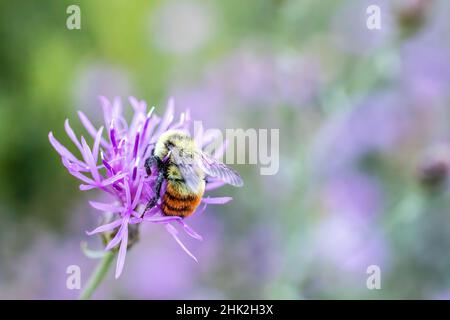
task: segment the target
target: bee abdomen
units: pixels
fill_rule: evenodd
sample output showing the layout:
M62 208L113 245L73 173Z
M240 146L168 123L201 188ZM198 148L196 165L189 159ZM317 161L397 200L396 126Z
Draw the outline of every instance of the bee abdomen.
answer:
M175 216L186 217L191 215L195 210L199 204L201 200L201 195L191 194L181 194L176 190L168 184L166 191L163 197L162 206L162 210L165 215L171 216Z
M165 194L170 201L183 201L190 202L196 200L197 196L198 195L193 194L189 194L183 195L179 193L172 191L166 191L166 193Z

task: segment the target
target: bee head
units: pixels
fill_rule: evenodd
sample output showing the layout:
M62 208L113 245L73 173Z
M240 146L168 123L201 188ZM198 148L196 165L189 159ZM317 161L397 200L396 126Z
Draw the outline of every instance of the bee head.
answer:
M171 152L178 152L184 149L188 146L191 139L189 135L185 132L178 130L169 130L161 135L156 144L154 154L161 159L163 159Z

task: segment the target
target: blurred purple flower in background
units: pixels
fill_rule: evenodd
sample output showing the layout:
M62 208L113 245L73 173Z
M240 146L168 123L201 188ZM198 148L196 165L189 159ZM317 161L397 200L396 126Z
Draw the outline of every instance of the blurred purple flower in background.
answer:
M19 284L11 294L11 298L15 298L19 297L27 299L31 299L38 297L41 299L76 299L78 295L78 290L69 290L66 284L68 275L66 272L68 267L74 265L80 268L80 270L88 270L92 268L95 262L89 259L83 259L83 254L80 248L81 237L71 237L61 238L60 236L43 234L34 242L33 246L19 257L17 262L19 267L15 271ZM30 266L33 266L32 272L30 272ZM99 292L99 297L104 296Z
M281 101L289 105L296 106L303 106L311 103L318 94L319 90L324 84L326 80L325 73L319 60L307 54L303 55L296 53L281 53L276 58L276 70L277 68L276 87Z
M244 48L234 52L221 63L217 66L219 70L215 70L222 76L222 84L228 85L228 89L232 94L243 105L248 104L259 105L264 104L273 103L275 83L275 68L272 54L266 50Z
M101 108L98 108L98 96L101 95L106 97L123 96L128 96L132 94L132 87L133 87L130 75L126 71L119 67L103 63L90 63L82 69L76 77L74 88L74 98L77 108L85 112L89 112L90 118L96 121L102 119L103 115Z
M32 244L21 250L19 254L8 253L8 260L14 260L14 267L10 266L10 270L2 269L9 273L8 280L0 284L1 289L0 296L7 299L76 299L79 293L77 289L71 290L67 287L68 267L75 266L83 270L93 269L95 262L90 259L84 259L83 253L80 249L80 243L83 239L83 235L78 231L96 220L93 215L85 215L95 210L85 203L76 203L76 207L65 213L70 219L63 235L50 232L48 229L34 221L29 223L36 232L28 232ZM97 297L105 297L104 292L100 289L97 293ZM10 224L9 228L17 233L17 228Z
M178 122L174 122L174 101L170 99L166 112L162 118L153 115L154 108L147 112L147 104L130 96L129 101L134 110L133 117L129 125L124 117L120 99L116 98L112 103L104 97L100 97L104 113L104 120L108 129L108 141L102 136L103 127L96 129L83 112L79 112L80 119L88 132L94 139L93 148L89 147L83 136L80 141L66 119L65 126L66 132L80 152L83 160L79 160L67 149L55 139L52 132L49 133L49 139L52 145L61 156L62 162L70 174L83 182L80 186L80 190L100 189L112 197L110 202L102 202L90 201L91 206L105 213L114 214L111 220L87 234L107 234L112 232L112 238L106 246L105 250L111 250L120 244L118 255L116 271L116 278L120 276L124 263L127 249L136 239L132 236L137 225L145 221L155 223L164 224L166 229L187 254L196 259L179 238L177 229L170 223L175 222L181 225L186 233L193 238L201 240L201 236L191 229L179 216L165 216L162 212L159 204L145 213L141 212L143 208L155 194L153 188L156 181L157 171L148 176L144 168L144 162L152 154L149 146L155 143L161 134L170 129L179 129L188 131L191 120L189 112L182 113ZM214 198L202 198L203 207L198 210L204 210L207 204L223 204L232 199L228 197ZM205 147L208 142L201 137L194 137L200 148ZM224 184L211 184L205 191L222 186Z
M220 86L220 84L210 80L210 82L196 86L194 85L179 85L174 87L171 91L173 96L176 96L180 98L179 106L183 109L190 109L193 118L198 118L200 117L214 127L220 127L224 122L227 117L226 99L224 90Z
M448 93L450 86L450 65L447 60L450 54L450 47L447 41L442 41L450 36L450 24L447 17L450 13L450 6L448 2L436 2L438 5L434 8L437 13L431 24L426 27L419 35L402 44L400 53L401 57L401 82L405 89L407 94L416 99L418 103L426 107L432 106L437 103L442 102L444 98L448 98Z
M441 142L433 144L425 150L417 170L418 177L423 186L434 189L439 189L443 187L448 188L449 184L448 178L450 166L450 144L448 142Z
M372 152L387 152L397 145L406 134L410 132L412 122L414 115L405 98L397 93L388 91L373 94L356 103L353 109L332 118L325 123L316 138L312 148L313 162L319 172L326 173L332 173L339 169L353 165L361 157Z
M382 235L373 224L365 223L348 217L330 214L332 215L325 220L321 221L314 233L315 233L314 241L311 249L316 257L321 260L326 265L330 265L348 273L353 276L357 275L361 276L356 278L364 279L366 268L373 264L381 266L386 263L387 253L387 246Z
M273 48L267 47L263 44L252 44L248 43L233 52L214 67L211 73L217 76L230 97L234 97L234 102L243 105L274 106L281 103L296 106L301 106L309 103L314 97L324 80L323 72L318 60L306 54L302 55L295 50L286 50L274 51Z
M239 111L254 107L261 108L275 108L281 105L286 105L296 107L306 106L312 103L325 82L326 78L319 60L309 54L301 54L295 50L285 50L275 51L271 48L259 43L249 43L242 45L206 68L202 73L200 79L197 83L185 83L181 80L173 79L174 84L171 90L172 95L181 97L180 103L183 108L189 108L194 116L198 115L205 116L217 126L226 124L231 109ZM232 125L235 125L235 118Z
M328 180L324 188L324 192L323 203L327 212L331 212L335 214L341 215L350 219L361 219L365 220L372 219L379 211L380 203L383 203L380 191L380 186L372 179L367 175L357 172L350 172L336 175Z
M339 174L328 179L325 183L321 193L321 199L324 212L328 218L320 222L315 232L313 247L317 257L340 268L344 271L353 272L362 276L366 267L372 264L380 265L386 261L386 246L381 235L377 230L375 221L382 209L380 205L383 201L379 184L366 174L351 171Z

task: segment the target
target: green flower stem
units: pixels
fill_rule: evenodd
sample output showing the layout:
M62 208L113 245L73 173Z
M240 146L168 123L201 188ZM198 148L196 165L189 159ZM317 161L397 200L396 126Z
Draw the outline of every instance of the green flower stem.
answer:
M96 268L94 272L89 279L87 283L79 297L80 300L86 300L90 299L92 295L103 280L107 274L114 259L117 253L111 251L107 251L99 264Z

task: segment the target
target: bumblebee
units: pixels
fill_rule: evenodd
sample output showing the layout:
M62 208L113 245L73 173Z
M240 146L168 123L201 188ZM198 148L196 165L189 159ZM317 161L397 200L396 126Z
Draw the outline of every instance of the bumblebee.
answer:
M148 203L144 212L155 206L160 198L162 199L161 206L162 212L167 216L177 216L185 218L191 215L196 209L200 203L205 190L206 181L207 177L213 177L231 185L239 187L243 186L243 181L239 174L224 164L203 152L196 144L194 140L186 132L179 130L169 130L161 135L156 143L151 155L145 162L145 168L148 175L152 174L152 167L156 165L158 173L155 186L155 195ZM161 198L161 187L164 180L167 182L165 191Z

